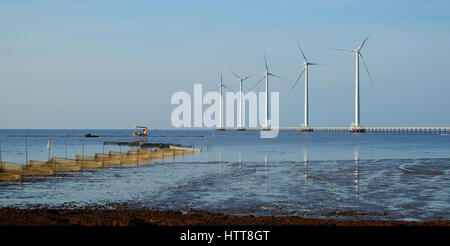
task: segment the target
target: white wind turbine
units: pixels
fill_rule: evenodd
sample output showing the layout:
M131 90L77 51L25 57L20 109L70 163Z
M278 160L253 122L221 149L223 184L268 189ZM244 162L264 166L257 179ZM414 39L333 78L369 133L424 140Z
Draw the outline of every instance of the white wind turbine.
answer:
M305 76L305 97L304 122L303 129L300 130L307 131L312 131L312 130L309 126L309 113L308 94L308 69L310 65L321 65L323 64L313 63L309 62L304 53L298 41L297 39L297 45L304 59L304 68L303 70L292 87L293 89L298 82L303 74L304 72Z
M265 106L265 122L263 127L262 130L268 130L270 129L268 124L269 110L269 76L272 76L278 78L291 84L292 84L290 81L275 74L269 72L267 61L265 53L264 54L265 69L264 77L255 84L250 90L251 90L255 87L261 82L265 79L266 85L265 97L266 101Z
M351 131L358 132L364 132L364 130L360 125L360 99L359 94L360 96L359 89L359 56L363 62L363 64L367 73L372 84L373 86L373 81L365 62L363 57L360 51L369 37L369 35L367 35L365 39L363 41L359 46L358 48L354 49L330 49L333 50L351 52L355 53L356 62L355 91L355 121L351 130Z
M243 78L238 75L232 71L230 70L229 70L237 79L238 77L238 79L240 83L239 102L239 120L237 128L239 130L243 130L244 128L242 120L242 97L243 81L251 77L249 76L243 77Z
M223 71L221 71L220 82L218 85L220 96L219 117L219 125L215 128L218 130L224 130L223 123L223 117L222 119L223 111L223 107L222 90L223 88L227 88L227 89L231 90L230 88L226 86L223 82Z

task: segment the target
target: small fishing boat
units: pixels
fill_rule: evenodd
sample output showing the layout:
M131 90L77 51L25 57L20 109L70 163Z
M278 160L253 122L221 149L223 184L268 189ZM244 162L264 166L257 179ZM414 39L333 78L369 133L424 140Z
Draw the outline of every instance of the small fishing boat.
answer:
M132 136L148 136L148 128L144 126L134 126Z

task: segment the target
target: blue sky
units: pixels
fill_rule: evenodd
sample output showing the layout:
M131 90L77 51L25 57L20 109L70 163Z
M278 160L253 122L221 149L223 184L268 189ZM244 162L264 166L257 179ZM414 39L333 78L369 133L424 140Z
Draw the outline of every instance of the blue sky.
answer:
M363 54L375 82L372 87L365 72L361 70L361 124L368 126L449 126L450 84L448 73L450 66L450 3L446 1L351 1L323 0L316 1L200 1L0 1L0 128L112 128L125 129L137 124L149 125L153 128L171 128L170 116L174 106L170 104L171 95L178 90L192 92L194 82L203 82L205 91L215 90L222 66L238 73L252 75L247 88L262 76L264 71L263 52L267 53L268 62L273 72L292 80L296 79L301 70L302 62L295 44L297 37L310 60L327 65L310 69L310 124L318 126L347 126L354 118L354 55L323 49L327 47L356 48L368 32L381 20L364 47ZM283 126L299 125L303 119L303 86L291 90L284 82L273 80L270 88L280 92L280 121ZM238 89L238 82L226 71L224 77L228 86ZM256 90L264 91L262 85Z

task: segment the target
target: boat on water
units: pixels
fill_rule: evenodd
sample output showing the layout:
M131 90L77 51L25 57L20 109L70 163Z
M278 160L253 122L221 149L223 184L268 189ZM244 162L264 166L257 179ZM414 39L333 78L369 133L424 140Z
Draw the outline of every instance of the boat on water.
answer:
M139 136L148 136L148 128L144 126L134 126L132 134L132 136L138 137Z
M169 149L182 151L191 152L200 152L203 150L200 148L190 148L178 146L172 145L171 146L170 144Z

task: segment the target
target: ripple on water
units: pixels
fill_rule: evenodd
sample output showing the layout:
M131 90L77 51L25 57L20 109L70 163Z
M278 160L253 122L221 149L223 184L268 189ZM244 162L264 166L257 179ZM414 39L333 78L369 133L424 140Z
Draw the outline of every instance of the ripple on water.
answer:
M308 136L292 141L293 147L281 153L276 145L268 145L271 151L266 151L265 145L256 151L242 145L222 154L224 161L218 161L218 152L214 149L210 152L168 162L155 162L150 165L136 168L112 168L97 170L87 170L77 174L59 174L53 178L27 178L21 183L0 183L0 206L16 206L25 207L39 204L72 207L100 204L107 205L116 202L126 202L131 206L149 206L159 209L172 209L184 211L191 209L198 209L242 215L250 214L259 215L293 215L317 218L328 217L347 219L396 219L403 220L450 219L449 171L450 167L450 158L389 158L381 159L377 156L364 159L359 157L353 159L353 152L348 159L341 156L332 160L327 159L321 144L318 151L311 154L316 159L309 160L303 156L305 145L298 146L296 141L307 141ZM236 153L236 148L243 149L240 162L228 157ZM362 156L367 143L360 143ZM377 149L385 152L384 146ZM323 152L325 157L319 156Z

